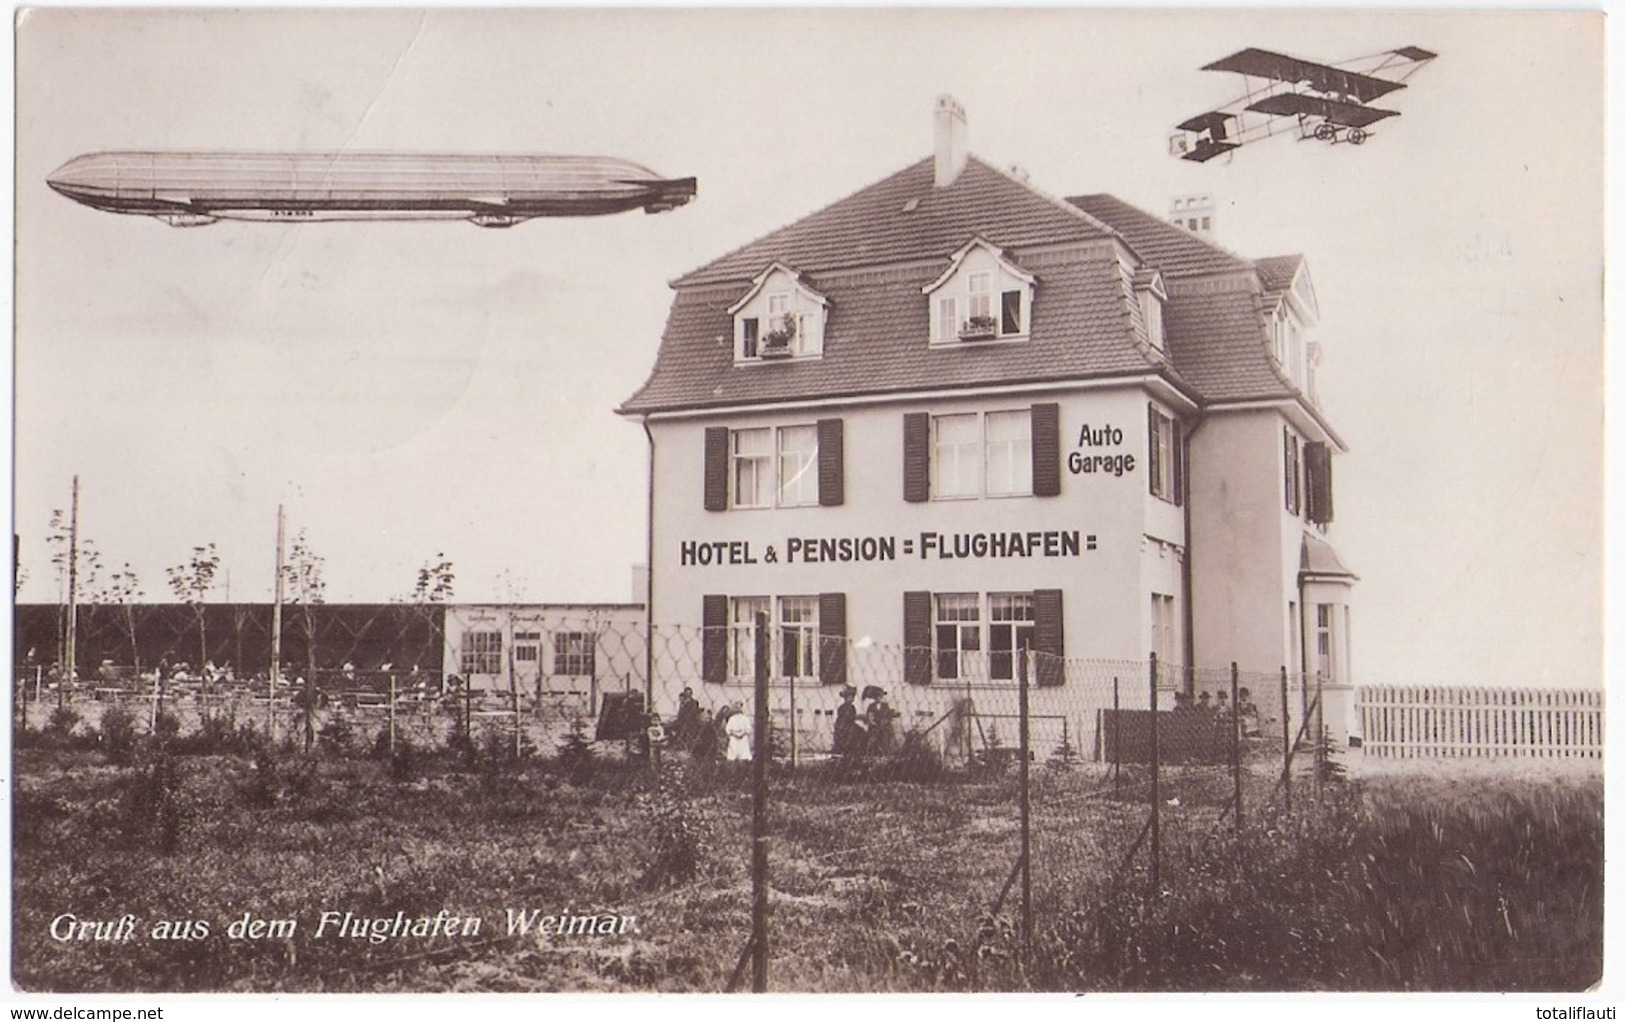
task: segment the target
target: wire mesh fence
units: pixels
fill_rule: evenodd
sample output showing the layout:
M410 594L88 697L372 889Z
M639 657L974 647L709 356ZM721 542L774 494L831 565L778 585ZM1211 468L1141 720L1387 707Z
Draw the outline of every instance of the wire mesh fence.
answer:
M173 609L167 626L140 621L120 660L115 627L89 614L91 633L115 637L78 646L95 667L68 672L43 661L17 667L16 726L38 733L65 726L94 741L107 711L117 708L142 732L170 738L225 728L331 756L391 755L405 749L471 763L544 763L568 776L613 767L640 776L653 817L678 820L671 847L650 847L639 858L709 854L710 869L676 868L649 898L667 903L685 893L727 904L741 965L716 985L742 985L744 963L758 953L753 908L773 913L761 954L779 965L817 951L796 921L806 906L831 897L909 922L916 932L956 932L981 917L1027 941L1044 920L1069 910L1084 875L1156 889L1163 852L1280 806L1313 777L1324 748L1319 686L1297 674L1171 667L1147 661L1062 660L1020 649L972 656L831 640L791 628L657 628L587 612L472 614L392 605L364 614L283 623L308 640L273 673L270 636L254 614L186 617ZM715 830L709 840L682 847L695 819ZM242 622L237 634L202 635L215 620ZM254 655L239 662L226 655L240 643ZM759 836L765 840L766 870L756 862Z

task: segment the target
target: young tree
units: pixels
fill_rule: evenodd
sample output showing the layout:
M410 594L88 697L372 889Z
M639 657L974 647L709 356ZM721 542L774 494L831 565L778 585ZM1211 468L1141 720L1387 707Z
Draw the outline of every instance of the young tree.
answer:
M94 601L120 605L126 632L130 643L131 657L136 673L140 673L141 666L135 618L135 605L145 598L139 577L127 561L121 569L111 574L105 587L99 590Z
M325 558L314 552L302 528L296 535L282 568L286 599L300 606L306 649L306 672L303 690L305 745L307 749L314 743L314 680L316 668L316 648L313 606L325 602Z
M455 567L443 552L437 552L432 559L425 561L418 571L416 582L408 601L417 604L448 603L454 595L455 579Z
M93 541L79 538L73 516L60 509L53 509L46 538L47 546L52 552L51 562L57 574L59 586L59 623L58 644L60 669L64 680L71 681L76 675L76 609L84 593L95 588L99 583L101 560ZM77 508L77 476L75 482L75 508Z
M206 612L205 601L219 569L220 557L213 542L201 546L195 546L187 562L166 569L169 585L179 601L193 608L198 623L200 647L199 671L204 671L209 660L206 627Z

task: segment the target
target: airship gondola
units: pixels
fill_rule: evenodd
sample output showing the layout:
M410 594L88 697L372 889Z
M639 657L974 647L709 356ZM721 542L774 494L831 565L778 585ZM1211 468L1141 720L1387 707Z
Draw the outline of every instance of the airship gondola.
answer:
M107 212L151 216L175 226L198 226L221 220L300 222L347 220L466 220L483 227L507 227L532 218L606 215L640 208L650 213L669 211L690 201L697 191L695 178L666 179L637 164L614 157L558 155L483 155L366 153L124 152L91 153L71 159L46 179L51 188L76 202Z

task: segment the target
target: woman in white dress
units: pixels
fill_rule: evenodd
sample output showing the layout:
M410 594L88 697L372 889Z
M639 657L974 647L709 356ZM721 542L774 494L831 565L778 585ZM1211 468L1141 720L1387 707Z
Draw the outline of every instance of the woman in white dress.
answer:
M729 740L725 758L729 761L749 761L752 757L751 740L753 728L751 719L742 709L741 705L736 705L733 713L728 716L724 728Z

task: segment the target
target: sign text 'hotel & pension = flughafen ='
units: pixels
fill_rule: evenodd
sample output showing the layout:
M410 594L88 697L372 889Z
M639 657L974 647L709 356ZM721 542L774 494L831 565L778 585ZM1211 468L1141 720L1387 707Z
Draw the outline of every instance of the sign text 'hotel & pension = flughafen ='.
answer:
M619 411L645 425L651 457L650 626L703 630L705 655L685 666L691 677L656 678L654 691L701 681L721 695L752 680L756 614L771 619L775 685L794 677L804 703L833 708L840 684L886 683L851 671L853 650L897 649L895 682L915 704L940 690L943 709L969 690L988 701L1015 687L1015 648L1035 651L1035 713L1059 712L1074 676L1089 661L1146 661L1155 650L1175 687L1192 685L1189 666L1322 676L1328 727L1346 736L1349 703L1348 606L1354 578L1331 548L1332 462L1345 446L1316 404L1316 300L1302 256L1246 259L1104 193L1057 199L967 153L964 110L948 96L937 102L934 155L680 277L652 374Z

